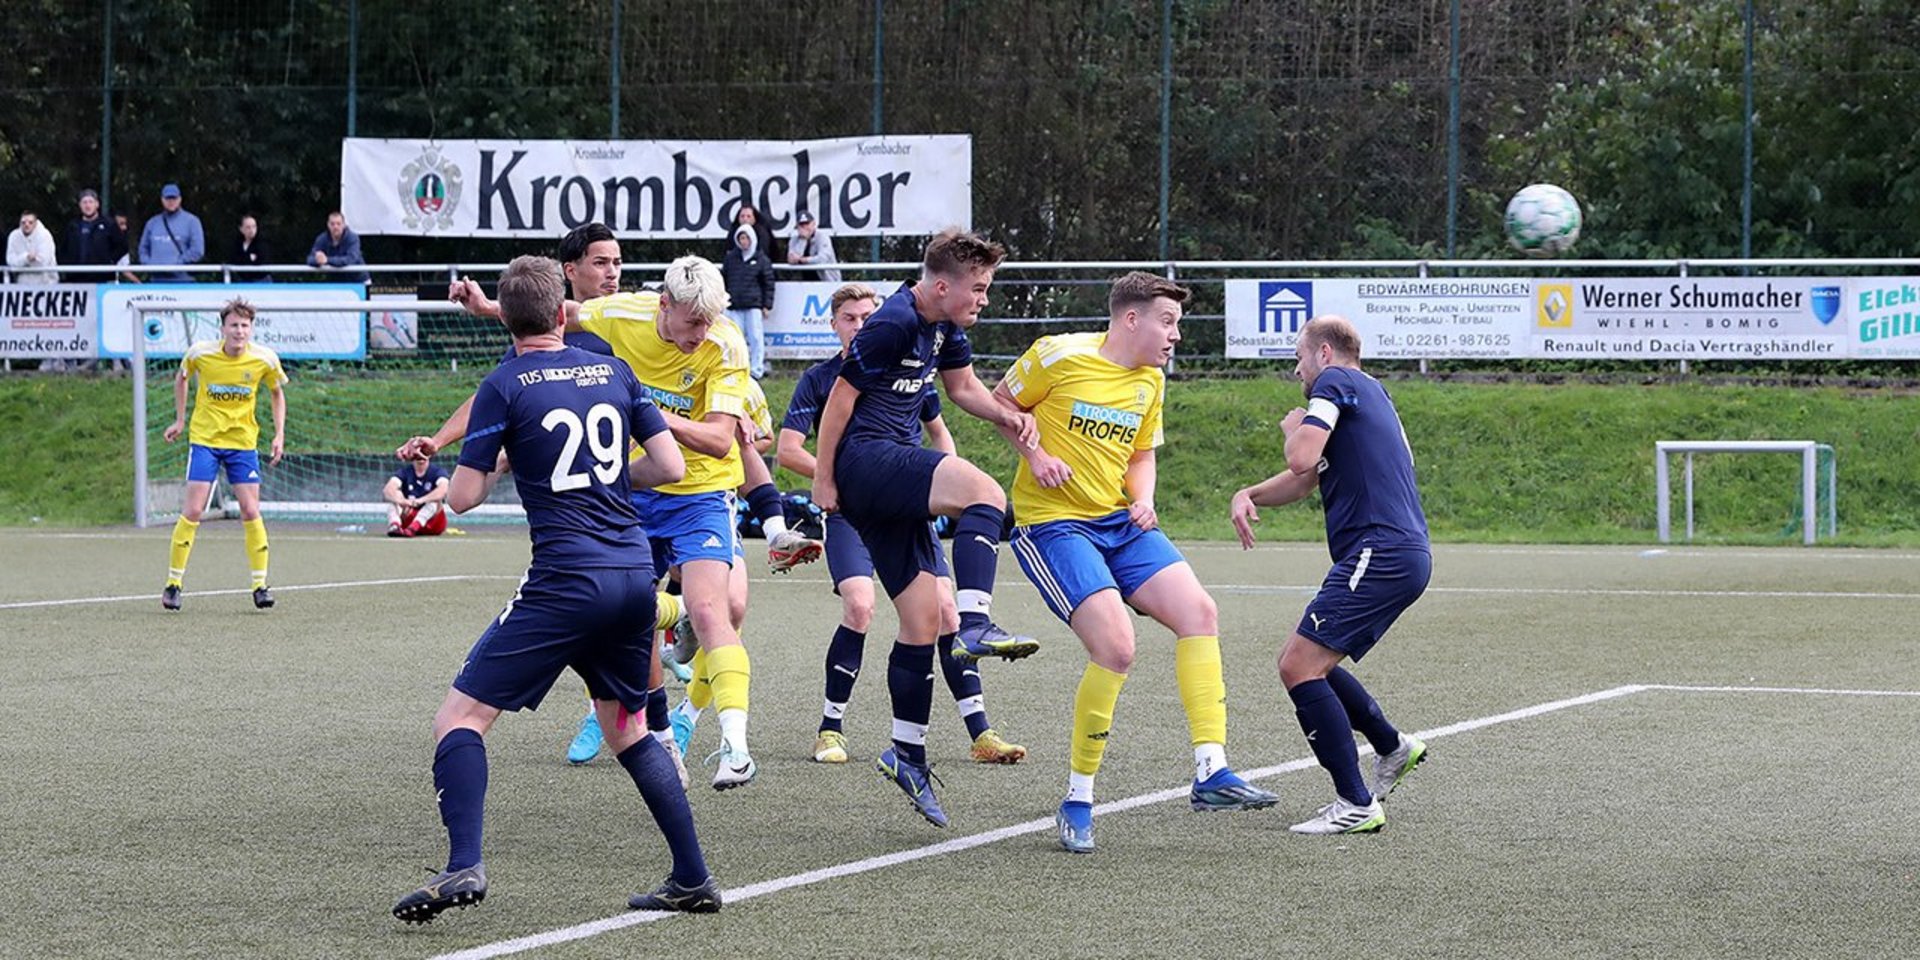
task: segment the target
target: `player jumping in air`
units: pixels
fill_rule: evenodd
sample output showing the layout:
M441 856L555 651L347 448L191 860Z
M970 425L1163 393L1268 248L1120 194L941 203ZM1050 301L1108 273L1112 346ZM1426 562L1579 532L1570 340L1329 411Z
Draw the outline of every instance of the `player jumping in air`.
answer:
M889 658L888 681L893 707L893 745L876 760L879 772L905 792L920 814L938 827L948 819L932 789L924 748L933 690L934 643L941 630L940 550L929 521L937 515L954 516L953 568L960 619L954 655L975 660L986 656L1025 657L1039 649L1034 640L1009 634L991 621L989 614L1006 505L1005 494L993 478L965 459L920 446L920 413L927 384L937 376L952 402L971 414L1012 431L1022 443L1033 443L1033 417L999 404L975 375L965 330L977 322L1005 249L976 235L950 227L927 243L920 279L889 297L856 335L820 415L814 499L824 510L842 512L868 549L878 578L894 602L900 634Z
M1392 401L1380 383L1360 370L1361 339L1349 320L1331 315L1312 319L1298 333L1296 371L1309 405L1291 410L1281 422L1287 470L1234 494L1229 512L1244 547L1252 548L1258 506L1278 506L1302 499L1319 486L1333 566L1279 656L1279 673L1315 756L1331 776L1337 796L1312 818L1291 827L1298 834L1335 834L1379 831L1386 823L1381 801L1427 756L1425 743L1394 728L1359 679L1339 665L1349 656L1357 663L1426 588L1431 570L1431 552L1409 444ZM1376 752L1371 779L1362 775L1353 736L1357 728Z
M841 513L827 517L826 555L830 578L842 602L842 618L827 647L824 707L811 757L818 763L846 763L849 756L842 722L863 660L865 639L874 608L873 561L859 535ZM842 343L842 352L809 368L799 379L781 425L778 452L780 464L802 477L815 478L817 461L804 444L845 360L847 348L882 299L865 284L852 283L841 286L830 298L831 327ZM992 727L986 710L978 665L954 655L958 617L947 559L936 543L936 575L940 580L941 619L938 652L941 669L972 743L971 758L982 763L1016 763L1027 755L1025 747L1008 742ZM952 455L956 447L943 419L938 391L929 383L916 419L925 429L933 449Z

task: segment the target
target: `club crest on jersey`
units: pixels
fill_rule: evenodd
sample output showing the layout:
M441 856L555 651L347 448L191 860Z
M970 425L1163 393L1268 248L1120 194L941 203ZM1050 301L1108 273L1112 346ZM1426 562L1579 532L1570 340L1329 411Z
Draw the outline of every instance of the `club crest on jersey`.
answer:
M1135 406L1138 411L1144 412L1149 402L1149 392L1146 386L1141 385L1136 388Z
M697 378L697 374L692 369L682 370L680 376L682 390L691 388Z

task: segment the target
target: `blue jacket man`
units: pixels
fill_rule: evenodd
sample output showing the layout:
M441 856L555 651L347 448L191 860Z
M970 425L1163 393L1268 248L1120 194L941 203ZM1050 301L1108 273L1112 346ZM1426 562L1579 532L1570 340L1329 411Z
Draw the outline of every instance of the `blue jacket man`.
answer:
M161 190L162 213L146 221L138 247L139 262L146 265L184 265L201 263L205 254L204 232L198 217L182 209L181 189L176 183L166 183ZM193 278L185 272L154 273L148 278L155 282L190 282Z
M342 213L335 211L330 214L327 221L327 229L318 234L312 244L307 262L312 266L324 268L343 268L365 264L358 235L347 227ZM368 283L369 277L365 271L348 271L343 273L342 280L349 282Z

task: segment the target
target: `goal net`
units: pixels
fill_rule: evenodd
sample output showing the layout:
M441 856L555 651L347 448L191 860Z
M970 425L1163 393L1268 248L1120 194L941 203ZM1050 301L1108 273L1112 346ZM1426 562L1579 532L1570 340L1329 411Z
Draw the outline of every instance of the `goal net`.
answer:
M511 343L496 319L470 317L444 301L374 300L347 312L339 302L315 302L319 285L283 284L280 291L234 290L257 305L254 341L277 350L288 375L285 453L277 466L268 464L273 431L269 390L257 391L262 513L275 519L369 525L384 523L386 512L381 490L399 465L392 451L410 436L432 434L497 363ZM219 338L219 302L135 303L127 305L133 340L135 414L139 432L135 453L135 521L142 526L169 520L181 512L186 486L188 439L168 443L162 434L175 417L175 382L187 344ZM510 474L502 479L485 505L462 516L461 523L518 522L524 517ZM215 487L212 517L233 506L224 479ZM458 445L437 455L436 462L451 474ZM201 289L193 295L210 301L225 294Z

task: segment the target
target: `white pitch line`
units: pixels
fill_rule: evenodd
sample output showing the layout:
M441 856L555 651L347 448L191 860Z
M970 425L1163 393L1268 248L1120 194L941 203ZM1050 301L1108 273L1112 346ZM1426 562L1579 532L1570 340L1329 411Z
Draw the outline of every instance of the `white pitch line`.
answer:
M335 582L298 585L276 585L271 588L277 592L285 592L473 580L517 580L515 575L467 574ZM151 592L143 594L0 603L0 610L87 604L155 600L157 596ZM251 588L195 591L190 596L196 597L251 594Z
M1920 593L1839 591L1673 590L1634 588L1475 587L1427 587L1426 594L1562 595L1585 596L1765 598L1794 599L1874 599L1913 600L1920 599ZM1224 593L1247 594L1275 593L1290 594L1311 594L1319 589L1319 584L1294 586L1278 585L1216 584L1207 588Z
M1715 693L1757 693L1879 697L1920 697L1920 691L1894 690L1777 687L1773 686L1725 686L1703 685L1648 684L1645 688L1651 690Z
M869 872L940 855L959 852L1055 828L1052 818L1041 818L921 847L831 866L723 891L725 902L731 904L830 880ZM579 940L673 917L674 913L649 911L627 913L585 923L436 956L433 960L484 960ZM1417 732L1422 739L1438 738L1626 696L1649 689L1646 685L1630 684ZM1185 797L1190 792L1188 787L1177 787L1095 805L1095 817ZM1312 757L1242 772L1244 779L1253 780L1311 768L1317 764Z

